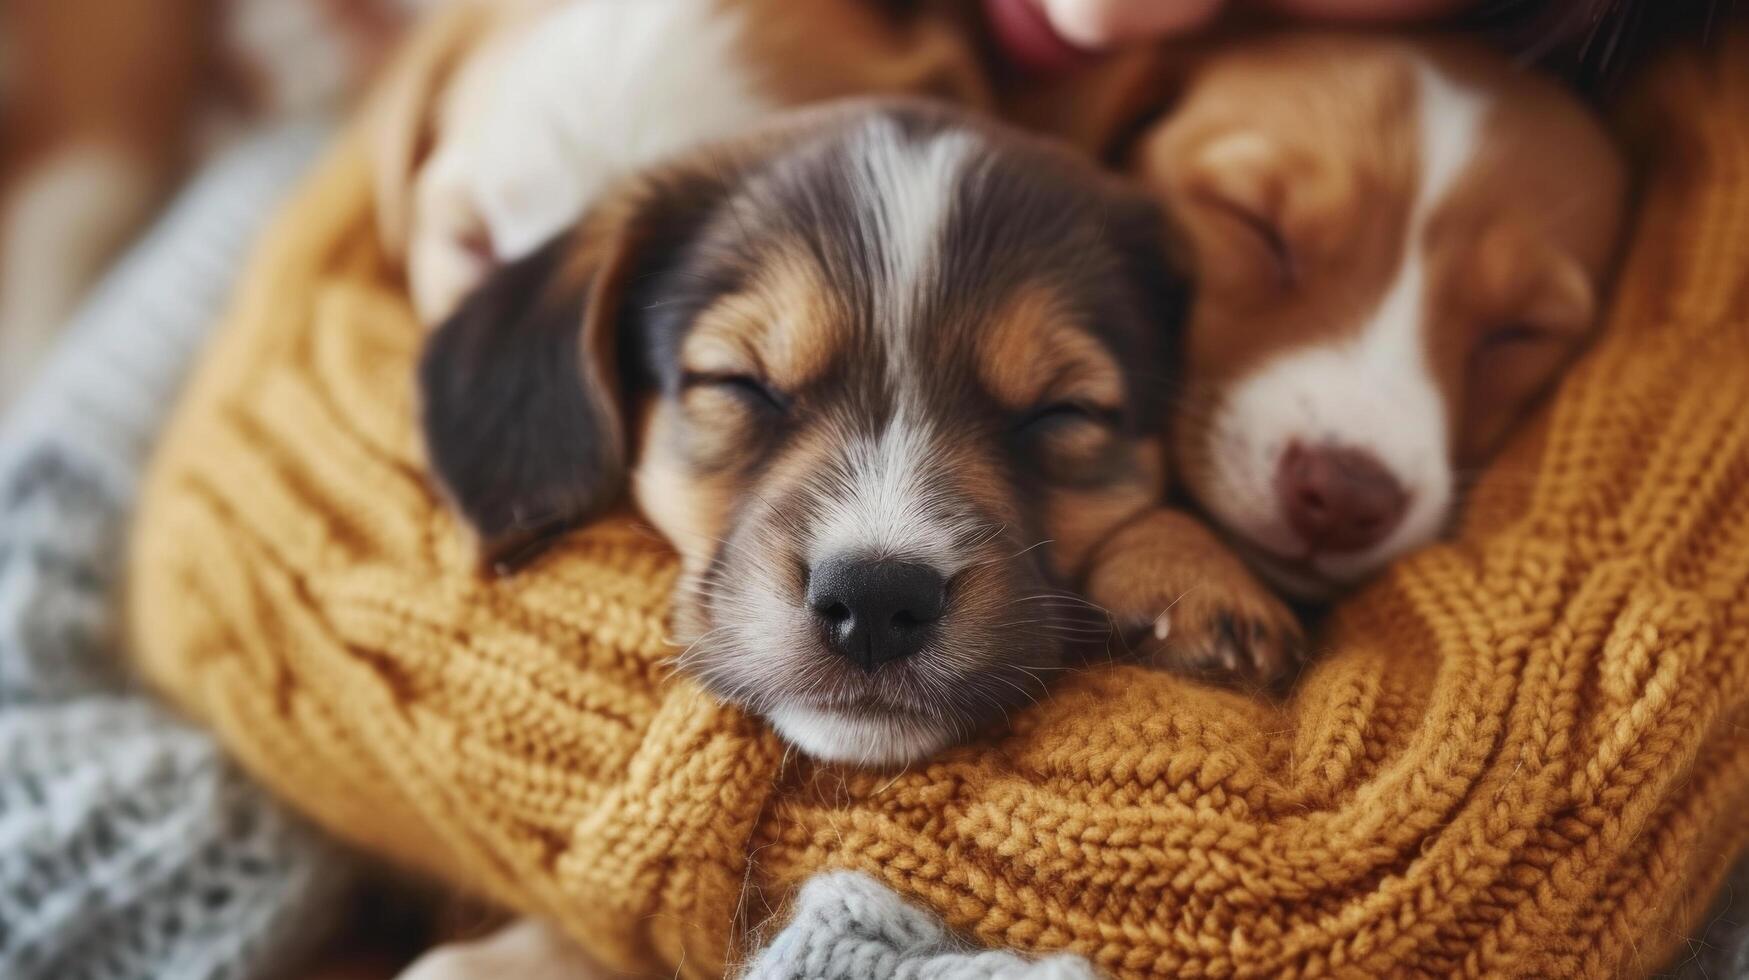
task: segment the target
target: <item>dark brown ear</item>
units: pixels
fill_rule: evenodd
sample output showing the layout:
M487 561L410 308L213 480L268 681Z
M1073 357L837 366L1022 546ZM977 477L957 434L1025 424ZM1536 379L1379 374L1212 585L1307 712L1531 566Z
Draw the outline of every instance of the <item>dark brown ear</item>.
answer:
M529 256L499 268L431 335L418 368L425 442L432 472L456 508L479 535L483 559L498 571L508 571L532 557L553 536L614 501L624 481L626 448L614 342L614 269L588 266L576 250L575 235L564 235Z
M690 165L640 179L610 193L581 223L532 254L496 268L429 337L418 370L424 440L431 472L455 508L478 535L484 563L502 573L535 557L553 538L614 504L623 489L628 469L627 407L637 381L623 370L643 356L646 320L657 315L663 297L643 295L659 283L721 201L738 166L712 157L709 166Z

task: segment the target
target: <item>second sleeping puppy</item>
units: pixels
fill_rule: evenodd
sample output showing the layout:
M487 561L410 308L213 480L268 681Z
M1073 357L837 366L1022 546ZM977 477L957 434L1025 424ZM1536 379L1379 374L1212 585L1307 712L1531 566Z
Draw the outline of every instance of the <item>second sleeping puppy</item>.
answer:
M1065 150L927 102L851 103L800 113L757 135L708 149L608 193L576 227L529 256L495 270L431 336L421 367L425 436L433 470L494 563L514 563L618 499L624 487L683 558L673 615L685 667L721 696L766 716L784 737L815 757L879 764L907 762L935 751L1036 693L1041 679L1087 631L1081 603L1058 590L1122 597L1118 621L1154 618L1190 588L1219 590L1255 629L1293 631L1295 621L1193 518L1164 508L1167 404L1183 295L1165 260L1160 210Z

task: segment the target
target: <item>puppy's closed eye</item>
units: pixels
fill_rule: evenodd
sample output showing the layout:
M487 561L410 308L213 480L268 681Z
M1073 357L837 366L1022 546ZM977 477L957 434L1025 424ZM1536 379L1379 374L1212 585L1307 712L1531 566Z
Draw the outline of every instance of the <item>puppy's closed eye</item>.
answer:
M577 225L532 254L495 269L429 337L420 362L421 423L432 472L441 489L476 532L486 564L502 574L530 560L563 531L603 511L618 499L626 481L629 445L626 411L641 395L646 380L625 368L621 344L649 331L660 308L628 296L656 280L674 257L673 246L710 213L706 203L730 170L671 177L658 194L655 180L630 182Z
M685 385L689 392L703 392L716 396L734 399L738 403L762 413L781 416L791 410L792 398L758 376L750 373L700 373L686 376Z
M1064 400L1044 404L1020 415L1016 421L1014 431L1041 474L1051 483L1072 484L1088 480L1091 474L1105 475L1105 467L1101 465L1123 445L1116 435L1122 423L1121 411L1082 400Z
M1099 407L1084 401L1064 400L1044 404L1023 413L1017 421L1015 427L1017 431L1035 435L1047 435L1065 428L1080 425L1092 425L1110 428L1115 426L1119 420L1118 410Z
M1180 216L1205 259L1204 280L1255 290L1260 280L1274 286L1291 285L1298 275L1298 249L1286 221L1288 188L1297 182L1288 179L1292 169L1285 150L1262 133L1244 130L1210 136L1198 135L1182 140L1163 140L1144 148L1140 166L1159 185L1170 188L1180 204Z
M1487 350L1521 349L1527 346L1556 340L1557 336L1547 330L1533 324L1522 322L1512 322L1493 327L1485 331L1480 342L1481 348Z
M1296 250L1278 219L1255 205L1209 192L1197 196L1196 202L1210 213L1222 227L1222 233L1236 237L1247 251L1257 256L1259 260L1248 263L1248 267L1260 270L1272 284L1285 287L1293 285L1298 277Z

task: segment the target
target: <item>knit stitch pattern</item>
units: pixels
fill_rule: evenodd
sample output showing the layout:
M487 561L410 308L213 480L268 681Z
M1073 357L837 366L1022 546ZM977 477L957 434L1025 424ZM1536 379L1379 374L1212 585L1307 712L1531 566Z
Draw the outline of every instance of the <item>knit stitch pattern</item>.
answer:
M872 878L856 872L835 871L817 874L800 888L791 921L749 963L739 980L1096 980L1096 974L1084 959L1066 953L1033 961L1006 950L970 950L933 915L910 904Z
M219 733L254 772L340 835L555 920L610 966L714 976L815 871L863 871L987 947L1076 952L1116 977L1504 976L1610 977L1657 968L1697 924L1749 821L1749 336L1749 39L1736 37L1715 58L1676 60L1655 75L1625 117L1648 183L1606 331L1533 426L1478 480L1453 540L1407 559L1320 624L1316 660L1283 704L1124 666L1079 671L1003 729L900 774L859 773L794 759L766 728L669 673L663 615L675 564L660 540L628 515L600 520L512 579L490 579L421 468L410 377L421 334L373 233L366 166L357 139L341 147L257 257L240 305L195 380L153 468L131 558L130 629L149 675Z

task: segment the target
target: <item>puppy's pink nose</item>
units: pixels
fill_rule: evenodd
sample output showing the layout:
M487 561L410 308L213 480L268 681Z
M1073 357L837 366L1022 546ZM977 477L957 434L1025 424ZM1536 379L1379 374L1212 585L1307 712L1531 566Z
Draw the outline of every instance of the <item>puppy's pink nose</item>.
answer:
M1371 454L1362 450L1330 445L1308 448L1294 442L1281 457L1276 482L1281 505L1290 524L1314 552L1354 552L1368 549L1385 540L1401 522L1410 499L1396 478Z

